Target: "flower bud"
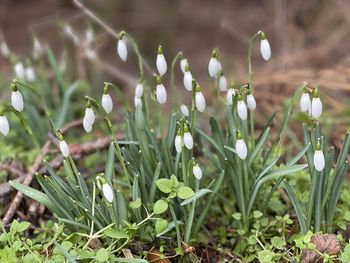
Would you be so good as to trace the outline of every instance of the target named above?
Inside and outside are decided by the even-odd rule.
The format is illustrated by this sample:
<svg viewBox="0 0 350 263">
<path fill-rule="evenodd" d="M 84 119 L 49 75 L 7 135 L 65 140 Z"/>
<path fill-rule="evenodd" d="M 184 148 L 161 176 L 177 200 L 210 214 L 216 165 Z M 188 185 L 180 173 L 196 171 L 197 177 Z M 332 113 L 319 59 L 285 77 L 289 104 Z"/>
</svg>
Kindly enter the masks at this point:
<svg viewBox="0 0 350 263">
<path fill-rule="evenodd" d="M 25 69 L 22 62 L 17 62 L 14 66 L 15 75 L 20 79 L 24 79 L 25 77 Z"/>
<path fill-rule="evenodd" d="M 144 88 L 143 83 L 141 82 L 137 84 L 135 91 L 135 97 L 140 98 L 143 96 Z"/>
<path fill-rule="evenodd" d="M 204 112 L 206 105 L 205 97 L 204 97 L 202 92 L 200 91 L 198 92 L 196 92 L 195 97 L 195 101 L 196 107 L 199 112 Z"/>
<path fill-rule="evenodd" d="M 157 78 L 156 95 L 157 100 L 160 104 L 164 104 L 166 102 L 167 98 L 167 94 L 166 90 L 164 86 L 161 82 L 161 78 L 159 77 Z"/>
<path fill-rule="evenodd" d="M 182 113 L 185 117 L 188 117 L 189 115 L 189 111 L 187 107 L 188 106 L 182 105 L 181 105 L 180 109 Z"/>
<path fill-rule="evenodd" d="M 239 116 L 241 120 L 246 120 L 247 118 L 247 107 L 245 103 L 240 95 L 238 95 L 237 105 L 237 109 L 238 115 Z"/>
<path fill-rule="evenodd" d="M 163 51 L 163 50 L 162 46 L 159 46 L 158 49 L 158 53 L 157 57 L 156 62 L 157 69 L 160 75 L 162 76 L 166 73 L 167 69 L 167 63 L 164 56 Z"/>
<path fill-rule="evenodd" d="M 239 158 L 243 160 L 246 159 L 247 155 L 247 147 L 245 142 L 242 138 L 240 132 L 237 132 L 236 148 L 236 152 Z"/>
<path fill-rule="evenodd" d="M 222 68 L 220 62 L 218 60 L 218 50 L 216 49 L 214 49 L 212 53 L 212 55 L 209 62 L 208 67 L 209 76 L 212 77 L 217 77 L 219 73 Z"/>
<path fill-rule="evenodd" d="M 89 123 L 86 117 L 84 117 L 83 120 L 83 127 L 86 132 L 89 133 L 92 131 L 93 125 Z"/>
<path fill-rule="evenodd" d="M 85 110 L 85 114 L 84 119 L 86 119 L 86 124 L 91 125 L 91 127 L 94 123 L 95 119 L 95 115 L 93 110 L 91 106 L 89 105 L 88 105 Z"/>
<path fill-rule="evenodd" d="M 323 170 L 325 166 L 325 159 L 322 149 L 321 151 L 321 146 L 319 141 L 318 140 L 314 154 L 314 160 L 313 158 L 315 169 L 320 172 L 323 171 Z"/>
<path fill-rule="evenodd" d="M 62 155 L 66 158 L 68 157 L 70 153 L 69 152 L 69 147 L 65 140 L 63 140 L 63 137 L 61 141 L 60 139 L 59 146 L 60 150 Z"/>
<path fill-rule="evenodd" d="M 300 108 L 302 112 L 308 112 L 309 108 L 310 108 L 311 104 L 310 96 L 308 92 L 303 92 L 303 93 L 300 100 Z"/>
<path fill-rule="evenodd" d="M 202 171 L 198 164 L 199 163 L 195 163 L 193 166 L 193 174 L 197 180 L 201 180 L 202 176 Z"/>
<path fill-rule="evenodd" d="M 313 96 L 311 106 L 311 113 L 312 117 L 317 118 L 321 116 L 322 112 L 322 103 L 319 97 L 318 90 L 316 87 L 313 91 Z"/>
<path fill-rule="evenodd" d="M 122 37 L 118 40 L 118 44 L 117 48 L 118 54 L 122 61 L 123 59 L 124 63 L 127 59 L 127 49 L 125 41 L 124 36 L 120 36 Z"/>
<path fill-rule="evenodd" d="M 192 91 L 192 84 L 193 78 L 191 72 L 190 72 L 188 64 L 186 66 L 185 74 L 184 72 L 183 82 L 184 86 L 188 91 Z"/>
<path fill-rule="evenodd" d="M 108 113 L 112 112 L 113 108 L 113 102 L 110 95 L 108 94 L 103 94 L 102 99 L 102 106 L 107 114 L 110 114 Z"/>
<path fill-rule="evenodd" d="M 11 103 L 14 109 L 20 112 L 23 110 L 24 106 L 23 98 L 22 95 L 18 89 L 16 84 L 12 84 Z"/>
<path fill-rule="evenodd" d="M 112 203 L 114 199 L 114 193 L 112 188 L 109 184 L 105 183 L 102 186 L 102 191 L 105 199 L 110 203 Z"/>
<path fill-rule="evenodd" d="M 256 106 L 256 102 L 254 97 L 250 92 L 247 96 L 247 104 L 248 108 L 252 111 L 255 110 Z"/>
<path fill-rule="evenodd" d="M 134 102 L 135 108 L 142 107 L 142 100 L 139 98 L 135 96 L 134 98 Z"/>
<path fill-rule="evenodd" d="M 227 81 L 226 77 L 222 74 L 224 73 L 222 71 L 219 79 L 219 88 L 221 92 L 223 92 L 227 91 Z"/>
<path fill-rule="evenodd" d="M 7 136 L 9 132 L 9 123 L 7 117 L 3 115 L 0 115 L 0 133 L 1 133 L 5 136 Z"/>
<path fill-rule="evenodd" d="M 185 147 L 189 150 L 191 150 L 193 147 L 193 140 L 192 136 L 188 130 L 187 126 L 184 126 L 184 134 L 183 138 Z"/>
<path fill-rule="evenodd" d="M 188 63 L 187 59 L 182 59 L 180 62 L 180 67 L 182 72 L 185 73 L 186 66 Z"/>
<path fill-rule="evenodd" d="M 235 92 L 234 88 L 229 88 L 227 92 L 227 103 L 228 105 L 232 105 L 233 103 L 233 97 L 235 96 Z"/>
<path fill-rule="evenodd" d="M 180 128 L 175 138 L 175 148 L 177 153 L 181 153 L 182 151 L 182 138 Z"/>
<path fill-rule="evenodd" d="M 261 40 L 260 44 L 260 48 L 261 54 L 264 59 L 266 61 L 270 59 L 271 55 L 271 51 L 270 46 L 265 34 L 262 32 L 261 31 L 260 38 Z"/>
</svg>

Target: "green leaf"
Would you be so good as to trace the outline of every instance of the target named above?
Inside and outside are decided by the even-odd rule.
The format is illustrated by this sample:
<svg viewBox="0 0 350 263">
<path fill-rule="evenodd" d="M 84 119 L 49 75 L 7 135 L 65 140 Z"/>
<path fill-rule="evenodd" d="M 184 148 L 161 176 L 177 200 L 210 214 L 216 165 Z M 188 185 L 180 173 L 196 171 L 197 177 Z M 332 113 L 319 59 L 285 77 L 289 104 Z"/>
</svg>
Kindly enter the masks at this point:
<svg viewBox="0 0 350 263">
<path fill-rule="evenodd" d="M 101 248 L 97 251 L 96 255 L 95 260 L 99 262 L 107 262 L 108 258 L 109 260 L 110 254 L 108 250 L 104 248 Z"/>
<path fill-rule="evenodd" d="M 195 194 L 193 190 L 190 187 L 186 186 L 182 186 L 177 189 L 177 191 L 178 197 L 182 199 L 186 199 L 191 198 Z"/>
<path fill-rule="evenodd" d="M 162 200 L 159 200 L 154 204 L 153 209 L 154 214 L 161 214 L 165 212 L 168 208 L 168 203 L 166 201 Z"/>
<path fill-rule="evenodd" d="M 70 254 L 65 247 L 64 247 L 57 243 L 55 243 L 55 245 L 62 253 L 68 261 L 70 263 L 75 263 L 77 262 L 73 256 L 71 255 Z"/>
<path fill-rule="evenodd" d="M 211 190 L 207 189 L 201 189 L 195 193 L 192 197 L 185 200 L 180 204 L 183 206 L 189 204 L 203 196 L 207 194 L 212 192 Z"/>
<path fill-rule="evenodd" d="M 168 221 L 164 219 L 161 219 L 161 218 L 157 220 L 155 226 L 156 232 L 157 234 L 161 233 L 166 229 L 168 225 Z"/>
<path fill-rule="evenodd" d="M 123 231 L 118 230 L 114 228 L 109 228 L 104 231 L 104 234 L 114 239 L 128 239 L 129 237 L 127 233 Z"/>
<path fill-rule="evenodd" d="M 253 212 L 253 217 L 256 219 L 260 218 L 261 216 L 262 218 L 263 213 L 260 211 L 256 210 L 254 211 Z"/>
<path fill-rule="evenodd" d="M 134 201 L 129 203 L 129 206 L 134 209 L 136 209 L 140 207 L 142 203 L 141 204 L 141 199 L 139 197 Z"/>
<path fill-rule="evenodd" d="M 174 228 L 175 228 L 175 222 L 173 221 L 168 224 L 166 229 L 161 232 L 162 233 L 157 234 L 157 237 L 161 236 L 167 233 Z M 177 221 L 177 225 L 183 225 L 183 223 L 181 221 Z"/>
<path fill-rule="evenodd" d="M 258 258 L 260 263 L 269 263 L 274 262 L 273 258 L 275 255 L 276 254 L 272 251 L 267 250 L 263 250 L 258 252 Z"/>
<path fill-rule="evenodd" d="M 156 184 L 159 190 L 164 193 L 170 193 L 172 191 L 172 187 L 171 182 L 169 179 L 161 178 L 156 181 Z"/>
<path fill-rule="evenodd" d="M 234 213 L 232 216 L 235 220 L 240 221 L 242 218 L 242 214 L 238 212 Z"/>
<path fill-rule="evenodd" d="M 271 243 L 273 247 L 280 249 L 282 249 L 286 246 L 286 242 L 282 239 L 284 238 L 279 237 L 275 236 L 277 237 L 274 237 L 271 239 Z"/>
</svg>

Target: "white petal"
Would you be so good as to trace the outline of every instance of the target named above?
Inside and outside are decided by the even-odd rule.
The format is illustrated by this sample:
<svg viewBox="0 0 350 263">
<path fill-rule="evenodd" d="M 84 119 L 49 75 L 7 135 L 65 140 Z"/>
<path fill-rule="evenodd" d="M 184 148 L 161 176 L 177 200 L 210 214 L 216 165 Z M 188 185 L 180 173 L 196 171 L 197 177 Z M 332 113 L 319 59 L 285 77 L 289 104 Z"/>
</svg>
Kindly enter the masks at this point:
<svg viewBox="0 0 350 263">
<path fill-rule="evenodd" d="M 211 56 L 208 66 L 208 70 L 210 77 L 217 77 L 218 73 L 219 73 L 220 69 L 221 66 L 216 58 L 212 57 Z"/>
<path fill-rule="evenodd" d="M 192 136 L 189 132 L 185 132 L 184 134 L 183 141 L 184 139 L 184 144 L 187 149 L 190 150 L 193 148 L 193 140 Z"/>
<path fill-rule="evenodd" d="M 24 79 L 25 77 L 25 70 L 23 64 L 20 62 L 19 62 L 15 64 L 14 69 L 16 76 L 20 79 Z"/>
<path fill-rule="evenodd" d="M 60 141 L 59 144 L 60 149 L 61 153 L 64 157 L 68 157 L 69 155 L 69 148 L 67 143 L 65 142 L 67 141 Z"/>
<path fill-rule="evenodd" d="M 0 132 L 5 136 L 7 136 L 9 132 L 9 123 L 6 117 L 7 116 L 0 116 Z"/>
<path fill-rule="evenodd" d="M 135 96 L 134 98 L 134 102 L 135 108 L 140 107 L 142 107 L 142 100 L 139 98 Z"/>
<path fill-rule="evenodd" d="M 236 142 L 236 152 L 239 158 L 243 160 L 246 159 L 247 155 L 247 148 L 246 144 L 243 139 L 238 139 Z"/>
<path fill-rule="evenodd" d="M 92 131 L 93 125 L 89 123 L 86 116 L 83 118 L 83 127 L 86 132 L 89 133 Z"/>
<path fill-rule="evenodd" d="M 135 90 L 135 96 L 139 98 L 141 98 L 143 96 L 144 88 L 143 84 L 142 83 L 138 83 Z"/>
<path fill-rule="evenodd" d="M 219 79 L 219 88 L 221 92 L 227 91 L 227 80 L 225 76 L 223 75 L 221 75 Z"/>
<path fill-rule="evenodd" d="M 182 149 L 182 137 L 179 135 L 178 134 L 175 138 L 175 146 L 176 152 L 181 153 Z"/>
<path fill-rule="evenodd" d="M 127 59 L 127 49 L 126 44 L 123 38 L 118 41 L 118 45 L 117 49 L 119 57 L 124 61 L 128 60 Z"/>
<path fill-rule="evenodd" d="M 187 59 L 182 59 L 180 62 L 180 66 L 183 73 L 185 73 L 186 66 L 188 62 Z"/>
<path fill-rule="evenodd" d="M 263 39 L 262 41 L 261 39 L 260 45 L 260 49 L 262 57 L 266 60 L 266 61 L 270 59 L 271 55 L 271 51 L 269 43 L 267 39 Z"/>
<path fill-rule="evenodd" d="M 242 100 L 237 102 L 237 111 L 239 116 L 242 120 L 246 120 L 247 118 L 247 108 L 245 102 Z"/>
<path fill-rule="evenodd" d="M 250 110 L 255 110 L 256 106 L 256 102 L 254 96 L 251 94 L 250 93 L 247 97 L 247 105 Z"/>
<path fill-rule="evenodd" d="M 156 63 L 157 69 L 160 75 L 162 76 L 166 73 L 167 69 L 167 64 L 165 58 L 163 54 L 158 54 L 157 56 Z"/>
<path fill-rule="evenodd" d="M 312 100 L 311 111 L 312 117 L 316 118 L 320 117 L 320 116 L 322 112 L 322 103 L 320 99 L 321 98 L 313 98 Z"/>
<path fill-rule="evenodd" d="M 18 111 L 22 111 L 24 107 L 24 104 L 22 95 L 19 90 L 15 91 L 12 91 L 11 98 L 11 103 L 14 108 Z"/>
<path fill-rule="evenodd" d="M 159 84 L 158 86 L 157 84 L 156 90 L 156 94 L 157 100 L 160 104 L 164 104 L 166 102 L 167 98 L 167 93 L 165 88 L 163 84 Z"/>
<path fill-rule="evenodd" d="M 184 73 L 183 82 L 184 86 L 188 91 L 192 91 L 192 82 L 193 78 L 191 72 L 187 71 Z"/>
<path fill-rule="evenodd" d="M 114 199 L 114 193 L 112 187 L 108 184 L 106 183 L 102 185 L 102 191 L 105 198 L 109 203 L 112 203 Z"/>
<path fill-rule="evenodd" d="M 35 72 L 33 68 L 34 67 L 29 66 L 31 67 L 26 68 L 25 75 L 26 75 L 26 79 L 29 81 L 34 81 L 36 78 Z"/>
<path fill-rule="evenodd" d="M 193 165 L 193 174 L 197 180 L 201 180 L 202 176 L 202 171 L 198 164 L 197 163 L 194 167 Z"/>
<path fill-rule="evenodd" d="M 322 171 L 324 169 L 325 165 L 325 160 L 323 152 L 320 150 L 316 150 L 314 154 L 314 165 L 316 170 L 318 171 Z"/>
<path fill-rule="evenodd" d="M 187 106 L 183 105 L 181 105 L 180 109 L 182 113 L 185 117 L 188 117 L 189 115 L 189 111 Z"/>
<path fill-rule="evenodd" d="M 196 107 L 199 112 L 203 112 L 204 111 L 206 106 L 206 102 L 204 97 L 202 93 L 203 92 L 196 92 L 195 97 L 195 99 Z"/>
<path fill-rule="evenodd" d="M 90 30 L 87 30 L 85 34 L 86 42 L 88 45 L 91 44 L 94 38 L 94 36 L 93 31 L 89 29 Z"/>
<path fill-rule="evenodd" d="M 300 107 L 301 111 L 306 112 L 308 111 L 311 103 L 309 93 L 303 93 L 300 100 Z"/>
<path fill-rule="evenodd" d="M 228 88 L 227 95 L 227 103 L 230 105 L 234 104 L 233 103 L 233 98 L 235 94 L 235 90 L 231 88 L 229 90 Z"/>
<path fill-rule="evenodd" d="M 109 114 L 113 109 L 113 102 L 110 95 L 108 94 L 103 94 L 102 99 L 102 105 L 106 113 Z"/>
<path fill-rule="evenodd" d="M 2 41 L 0 44 L 0 53 L 3 55 L 1 56 L 8 57 L 10 53 L 10 51 L 6 43 L 7 42 Z"/>
<path fill-rule="evenodd" d="M 85 110 L 85 114 L 84 119 L 86 119 L 86 123 L 92 126 L 94 123 L 95 119 L 95 115 L 93 110 L 90 106 L 90 108 L 86 108 Z"/>
</svg>

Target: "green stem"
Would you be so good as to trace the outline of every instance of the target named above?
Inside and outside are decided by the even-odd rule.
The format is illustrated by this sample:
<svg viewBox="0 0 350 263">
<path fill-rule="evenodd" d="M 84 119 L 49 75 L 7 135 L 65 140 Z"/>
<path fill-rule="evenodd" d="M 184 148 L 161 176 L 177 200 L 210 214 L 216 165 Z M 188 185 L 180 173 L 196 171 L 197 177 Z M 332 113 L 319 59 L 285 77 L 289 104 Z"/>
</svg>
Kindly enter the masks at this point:
<svg viewBox="0 0 350 263">
<path fill-rule="evenodd" d="M 169 203 L 169 207 L 173 221 L 174 221 L 176 231 L 177 241 L 178 248 L 181 248 L 181 238 L 179 228 L 178 222 L 172 205 L 173 204 Z"/>
<path fill-rule="evenodd" d="M 193 222 L 195 212 L 196 204 L 196 200 L 194 200 L 191 206 L 191 207 L 188 219 L 186 226 L 185 233 L 184 241 L 187 245 L 189 243 L 191 235 L 191 233 Z M 197 192 L 199 189 L 199 180 L 196 180 L 195 192 Z"/>
<path fill-rule="evenodd" d="M 308 207 L 307 212 L 307 216 L 306 221 L 307 229 L 310 230 L 312 218 L 314 210 L 313 211 L 315 201 L 316 185 L 317 179 L 316 181 L 317 172 L 315 172 L 310 176 L 312 176 L 311 183 L 311 188 L 309 194 Z"/>
<path fill-rule="evenodd" d="M 174 90 L 175 94 L 177 94 L 176 90 L 175 81 L 175 66 L 178 60 L 178 59 L 183 57 L 183 53 L 181 52 L 182 51 L 178 52 L 176 56 L 174 58 L 171 64 L 171 85 Z"/>
<path fill-rule="evenodd" d="M 124 33 L 127 37 L 131 43 L 133 47 L 134 51 L 136 54 L 138 58 L 138 62 L 140 74 L 140 78 L 143 79 L 144 79 L 143 59 L 143 58 L 141 54 L 137 43 L 133 37 L 128 33 L 124 31 L 123 31 L 120 33 Z"/>
</svg>

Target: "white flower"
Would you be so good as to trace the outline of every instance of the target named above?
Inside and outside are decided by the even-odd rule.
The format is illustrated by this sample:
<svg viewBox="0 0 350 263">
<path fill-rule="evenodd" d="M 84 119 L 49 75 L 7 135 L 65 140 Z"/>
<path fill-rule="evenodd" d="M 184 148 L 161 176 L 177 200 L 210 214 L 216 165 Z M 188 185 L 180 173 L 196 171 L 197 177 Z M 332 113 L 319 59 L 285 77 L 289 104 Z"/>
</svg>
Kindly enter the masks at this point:
<svg viewBox="0 0 350 263">
<path fill-rule="evenodd" d="M 23 98 L 22 95 L 19 90 L 14 90 L 16 91 L 12 91 L 11 98 L 11 103 L 14 109 L 20 112 L 21 111 L 23 110 L 24 106 Z"/>
<path fill-rule="evenodd" d="M 113 102 L 110 95 L 107 93 L 108 94 L 103 94 L 102 99 L 102 105 L 106 113 L 109 114 L 111 111 L 112 113 L 113 107 Z"/>
<path fill-rule="evenodd" d="M 192 91 L 192 82 L 193 78 L 191 73 L 188 69 L 188 71 L 185 71 L 183 79 L 183 82 L 184 86 L 188 91 Z"/>
<path fill-rule="evenodd" d="M 238 115 L 242 120 L 246 120 L 247 118 L 247 107 L 244 101 L 242 100 L 238 100 L 237 105 L 237 109 Z"/>
<path fill-rule="evenodd" d="M 208 70 L 210 77 L 214 77 L 216 78 L 219 73 L 221 69 L 221 65 L 216 57 L 211 57 L 208 65 Z"/>
<path fill-rule="evenodd" d="M 198 164 L 196 163 L 193 167 L 193 174 L 197 180 L 201 180 L 202 176 L 202 171 Z"/>
<path fill-rule="evenodd" d="M 84 117 L 83 120 L 83 127 L 86 132 L 89 133 L 92 131 L 93 125 L 89 123 L 86 117 Z"/>
<path fill-rule="evenodd" d="M 314 157 L 314 165 L 316 170 L 320 172 L 324 169 L 325 165 L 325 160 L 323 152 L 320 150 L 315 150 Z"/>
<path fill-rule="evenodd" d="M 9 132 L 9 123 L 6 117 L 7 116 L 0 115 L 0 132 L 5 136 L 7 136 Z"/>
<path fill-rule="evenodd" d="M 191 150 L 193 147 L 193 140 L 192 136 L 188 130 L 187 131 L 185 130 L 183 138 L 185 147 L 189 150 Z"/>
<path fill-rule="evenodd" d="M 310 96 L 308 92 L 304 92 L 301 97 L 300 102 L 300 108 L 302 112 L 307 112 L 309 109 L 311 105 Z"/>
<path fill-rule="evenodd" d="M 189 116 L 189 112 L 188 107 L 182 104 L 180 107 L 180 109 L 182 113 L 185 117 L 188 117 Z"/>
<path fill-rule="evenodd" d="M 156 62 L 157 69 L 160 75 L 162 76 L 166 73 L 167 69 L 167 63 L 164 56 L 163 51 L 163 50 L 162 46 L 159 46 L 158 49 L 158 53 L 157 57 Z"/>
<path fill-rule="evenodd" d="M 20 79 L 24 79 L 25 77 L 25 69 L 22 62 L 17 62 L 14 67 L 14 69 L 16 76 Z"/>
<path fill-rule="evenodd" d="M 86 41 L 87 45 L 91 44 L 93 42 L 94 38 L 94 34 L 92 30 L 90 29 L 88 29 L 85 34 Z"/>
<path fill-rule="evenodd" d="M 27 67 L 25 71 L 26 79 L 31 82 L 35 80 L 36 79 L 36 75 L 33 67 L 32 66 L 28 66 L 30 67 Z"/>
<path fill-rule="evenodd" d="M 88 47 L 88 48 L 85 49 L 85 51 L 86 57 L 90 60 L 94 60 L 96 57 L 97 56 L 95 50 L 92 49 Z"/>
<path fill-rule="evenodd" d="M 70 153 L 69 152 L 69 147 L 67 143 L 65 142 L 67 141 L 61 140 L 59 143 L 59 145 L 61 153 L 64 157 L 68 157 Z"/>
<path fill-rule="evenodd" d="M 88 124 L 92 126 L 94 123 L 95 119 L 95 115 L 93 110 L 92 107 L 86 107 L 85 112 L 84 120 L 85 118 L 86 120 L 86 124 Z"/>
<path fill-rule="evenodd" d="M 156 87 L 156 96 L 157 100 L 160 104 L 164 104 L 166 102 L 167 98 L 167 93 L 165 88 L 163 84 L 158 84 Z"/>
<path fill-rule="evenodd" d="M 114 193 L 112 188 L 109 184 L 105 183 L 102 186 L 102 191 L 105 198 L 109 203 L 112 203 L 114 199 Z"/>
<path fill-rule="evenodd" d="M 75 45 L 79 45 L 80 40 L 79 39 L 75 33 L 70 25 L 66 24 L 64 27 L 64 31 L 67 36 L 73 41 Z"/>
<path fill-rule="evenodd" d="M 140 98 L 143 96 L 144 88 L 143 83 L 138 83 L 135 90 L 135 97 Z"/>
<path fill-rule="evenodd" d="M 180 62 L 181 71 L 184 73 L 185 73 L 186 66 L 188 63 L 187 59 L 182 59 Z"/>
<path fill-rule="evenodd" d="M 247 104 L 248 108 L 252 111 L 255 110 L 256 106 L 256 102 L 254 96 L 252 94 L 248 94 L 247 97 Z"/>
<path fill-rule="evenodd" d="M 246 159 L 247 155 L 247 147 L 245 141 L 242 139 L 237 139 L 236 144 L 236 152 L 239 158 L 243 160 Z"/>
<path fill-rule="evenodd" d="M 314 97 L 312 100 L 311 109 L 311 113 L 312 117 L 316 118 L 320 117 L 320 116 L 322 112 L 322 103 L 319 97 Z"/>
<path fill-rule="evenodd" d="M 134 98 L 134 102 L 135 108 L 140 107 L 142 107 L 142 100 L 139 98 L 135 96 Z"/>
<path fill-rule="evenodd" d="M 235 95 L 235 90 L 233 88 L 229 88 L 231 89 L 228 89 L 227 94 L 227 101 L 228 105 L 232 105 L 233 103 L 233 98 Z"/>
<path fill-rule="evenodd" d="M 1 53 L 3 57 L 8 57 L 10 53 L 10 51 L 6 43 L 7 42 L 2 41 L 0 44 L 0 53 Z"/>
<path fill-rule="evenodd" d="M 204 111 L 206 106 L 206 102 L 204 97 L 201 91 L 195 93 L 195 101 L 196 107 L 199 112 L 203 112 Z"/>
<path fill-rule="evenodd" d="M 127 49 L 126 44 L 124 38 L 125 37 L 121 37 L 118 42 L 117 50 L 118 52 L 119 57 L 124 61 L 128 60 L 127 59 Z"/>
<path fill-rule="evenodd" d="M 219 79 L 219 88 L 221 92 L 223 92 L 227 91 L 227 80 L 226 78 L 222 73 Z"/>
<path fill-rule="evenodd" d="M 260 49 L 262 57 L 266 60 L 266 61 L 270 59 L 271 55 L 271 51 L 269 43 L 267 39 L 266 38 L 262 38 L 264 39 L 261 39 L 260 45 Z"/>
<path fill-rule="evenodd" d="M 33 54 L 34 58 L 38 58 L 42 52 L 43 50 L 43 48 L 41 44 L 37 38 L 35 37 L 34 36 L 33 49 Z"/>
<path fill-rule="evenodd" d="M 177 153 L 181 153 L 182 149 L 182 136 L 178 134 L 177 136 L 176 134 L 175 141 L 175 148 Z"/>
</svg>

